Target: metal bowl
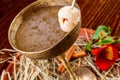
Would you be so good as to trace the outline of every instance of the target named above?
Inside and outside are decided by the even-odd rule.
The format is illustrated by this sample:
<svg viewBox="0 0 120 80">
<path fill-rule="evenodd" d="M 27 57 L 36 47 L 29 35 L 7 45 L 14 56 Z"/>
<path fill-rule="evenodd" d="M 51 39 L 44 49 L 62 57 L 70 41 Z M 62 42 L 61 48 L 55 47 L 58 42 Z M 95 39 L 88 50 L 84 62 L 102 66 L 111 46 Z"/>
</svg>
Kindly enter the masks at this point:
<svg viewBox="0 0 120 80">
<path fill-rule="evenodd" d="M 9 29 L 8 36 L 9 41 L 11 45 L 15 50 L 24 55 L 31 58 L 40 59 L 46 59 L 53 58 L 63 53 L 67 50 L 69 49 L 69 47 L 73 45 L 73 44 L 76 40 L 78 36 L 81 25 L 81 22 L 79 22 L 75 28 L 70 32 L 65 34 L 65 36 L 61 39 L 60 39 L 58 43 L 55 44 L 55 46 L 53 46 L 44 50 L 42 50 L 34 52 L 28 52 L 21 50 L 16 47 L 15 40 L 16 33 L 19 28 L 21 24 L 22 23 L 24 22 L 24 18 L 29 17 L 29 14 L 35 12 L 33 11 L 38 10 L 42 7 L 55 6 L 62 6 L 69 5 L 73 2 L 63 2 L 63 1 L 59 3 L 58 4 L 57 0 L 56 1 L 55 3 L 55 1 L 43 0 L 39 0 L 37 1 L 36 1 L 32 3 L 26 7 L 19 13 L 18 14 L 14 19 L 11 24 Z M 80 7 L 76 4 L 74 5 L 78 8 Z"/>
</svg>

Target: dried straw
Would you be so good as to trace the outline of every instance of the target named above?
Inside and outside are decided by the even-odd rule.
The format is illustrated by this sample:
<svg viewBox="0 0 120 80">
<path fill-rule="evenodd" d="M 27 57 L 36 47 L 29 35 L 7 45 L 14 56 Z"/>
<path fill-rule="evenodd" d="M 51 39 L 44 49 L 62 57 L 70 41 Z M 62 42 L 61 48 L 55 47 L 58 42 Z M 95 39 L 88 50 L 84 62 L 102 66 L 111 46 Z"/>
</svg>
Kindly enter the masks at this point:
<svg viewBox="0 0 120 80">
<path fill-rule="evenodd" d="M 56 58 L 47 60 L 39 60 L 31 59 L 22 55 L 19 60 L 17 60 L 15 55 L 11 54 L 11 57 L 7 57 L 9 58 L 3 61 L 0 61 L 0 63 L 3 63 L 7 61 L 10 62 L 9 60 L 12 59 L 14 64 L 14 74 L 12 75 L 11 76 L 8 72 L 6 73 L 5 70 L 3 70 L 1 76 L 1 80 L 3 80 L 4 74 L 6 74 L 8 75 L 9 80 L 12 80 L 12 76 L 14 76 L 14 80 L 40 80 L 38 79 L 43 80 L 62 80 L 62 74 L 65 74 L 63 73 L 61 74 L 57 72 L 57 68 L 59 64 L 60 64 Z M 94 58 L 89 52 L 87 56 L 76 59 L 70 62 L 70 64 L 73 68 L 74 66 L 77 67 L 84 66 L 89 67 L 96 76 L 98 80 L 120 80 L 120 57 L 116 62 L 109 70 L 105 71 L 100 71 L 97 67 L 94 62 Z M 86 44 L 87 43 L 83 40 L 79 38 L 80 39 L 77 39 L 76 43 L 74 44 L 78 46 L 76 50 L 79 50 L 77 51 L 84 49 L 84 48 Z M 0 50 L 0 52 L 4 53 L 4 51 L 14 52 L 14 50 L 6 49 L 2 49 L 4 50 Z"/>
</svg>

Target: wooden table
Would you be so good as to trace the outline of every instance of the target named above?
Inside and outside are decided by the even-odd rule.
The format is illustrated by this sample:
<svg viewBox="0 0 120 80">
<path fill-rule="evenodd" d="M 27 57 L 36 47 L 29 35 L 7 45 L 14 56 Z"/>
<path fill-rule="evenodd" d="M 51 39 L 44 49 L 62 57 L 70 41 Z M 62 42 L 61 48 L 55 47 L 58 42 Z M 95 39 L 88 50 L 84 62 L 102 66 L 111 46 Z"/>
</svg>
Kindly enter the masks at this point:
<svg viewBox="0 0 120 80">
<path fill-rule="evenodd" d="M 116 35 L 120 35 L 119 32 L 120 34 L 120 0 L 77 0 L 77 2 L 79 5 L 81 9 L 82 19 L 82 27 L 93 28 L 91 29 L 96 29 L 98 25 L 102 24 L 104 25 L 111 26 L 111 29 L 113 33 L 112 34 Z M 26 6 L 36 0 L 0 0 L 0 49 L 5 48 L 11 48 L 8 41 L 8 29 L 10 24 L 13 19 L 21 9 L 22 9 Z"/>
<path fill-rule="evenodd" d="M 90 28 L 95 29 L 96 29 L 98 25 L 103 24 L 101 25 L 111 26 L 112 35 L 115 35 L 120 36 L 120 0 L 77 0 L 77 2 L 79 5 L 81 9 L 82 21 L 82 27 Z M 22 9 L 26 6 L 36 0 L 0 0 L 0 49 L 7 48 L 11 48 L 11 47 L 8 41 L 8 31 L 10 24 L 13 19 L 17 14 Z M 0 69 L 3 68 L 3 67 L 2 68 L 0 64 Z M 7 56 L 9 55 L 4 55 Z M 4 66 L 6 65 L 2 65 Z"/>
</svg>

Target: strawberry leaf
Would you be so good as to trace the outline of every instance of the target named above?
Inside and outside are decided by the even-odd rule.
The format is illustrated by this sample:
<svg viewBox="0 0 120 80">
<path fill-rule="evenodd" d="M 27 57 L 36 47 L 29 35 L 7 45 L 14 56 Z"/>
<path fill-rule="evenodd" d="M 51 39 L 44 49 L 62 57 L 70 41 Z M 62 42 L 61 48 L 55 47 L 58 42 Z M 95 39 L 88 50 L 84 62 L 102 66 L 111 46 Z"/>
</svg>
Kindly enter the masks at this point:
<svg viewBox="0 0 120 80">
<path fill-rule="evenodd" d="M 91 51 L 92 41 L 88 43 L 85 48 L 87 51 Z"/>
<path fill-rule="evenodd" d="M 110 36 L 108 36 L 106 37 L 102 40 L 96 43 L 97 45 L 110 44 L 114 43 L 115 42 L 114 37 Z"/>
<path fill-rule="evenodd" d="M 98 27 L 92 38 L 92 40 L 99 39 L 100 39 L 101 30 L 102 32 L 103 30 L 105 34 L 104 35 L 106 36 L 110 34 L 110 27 L 107 27 L 103 25 L 102 25 L 98 26 Z"/>
<path fill-rule="evenodd" d="M 116 43 L 120 43 L 120 39 L 119 37 L 116 41 Z"/>
</svg>

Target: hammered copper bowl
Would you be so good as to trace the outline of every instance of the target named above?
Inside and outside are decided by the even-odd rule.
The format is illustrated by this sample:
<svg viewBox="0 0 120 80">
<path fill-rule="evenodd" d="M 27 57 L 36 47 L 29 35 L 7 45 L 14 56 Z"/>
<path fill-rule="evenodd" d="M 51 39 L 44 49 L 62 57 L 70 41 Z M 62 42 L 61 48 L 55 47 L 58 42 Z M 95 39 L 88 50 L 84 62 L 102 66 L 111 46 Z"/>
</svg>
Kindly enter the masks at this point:
<svg viewBox="0 0 120 80">
<path fill-rule="evenodd" d="M 67 50 L 69 49 L 69 47 L 73 45 L 73 44 L 76 40 L 78 36 L 81 25 L 80 21 L 75 28 L 70 32 L 65 34 L 65 35 L 59 42 L 55 44 L 56 45 L 52 47 L 44 50 L 33 52 L 29 52 L 23 51 L 17 48 L 15 44 L 15 36 L 17 31 L 20 26 L 21 23 L 24 22 L 23 18 L 25 17 L 30 17 L 28 16 L 27 15 L 33 12 L 35 11 L 33 10 L 38 10 L 42 7 L 54 6 L 58 5 L 56 6 L 61 5 L 59 6 L 71 5 L 68 3 L 62 3 L 58 4 L 56 0 L 56 2 L 47 2 L 47 0 L 45 0 L 41 1 L 43 0 L 38 1 L 40 0 L 36 1 L 32 3 L 25 8 L 15 17 L 10 26 L 8 34 L 8 38 L 11 45 L 15 50 L 24 55 L 31 58 L 40 59 L 47 59 L 55 57 L 63 53 Z M 77 4 L 76 3 L 76 7 L 79 8 Z"/>
</svg>

